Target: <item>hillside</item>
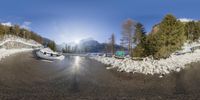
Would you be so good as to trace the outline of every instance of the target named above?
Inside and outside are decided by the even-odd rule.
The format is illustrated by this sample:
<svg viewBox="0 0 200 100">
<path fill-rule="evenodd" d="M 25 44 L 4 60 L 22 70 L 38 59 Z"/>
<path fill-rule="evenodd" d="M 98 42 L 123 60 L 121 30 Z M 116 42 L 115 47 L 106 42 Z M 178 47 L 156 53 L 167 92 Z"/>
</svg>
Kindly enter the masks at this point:
<svg viewBox="0 0 200 100">
<path fill-rule="evenodd" d="M 23 38 L 23 39 L 32 40 L 33 40 L 39 43 L 49 47 L 54 50 L 55 50 L 56 46 L 55 48 L 55 42 L 49 39 L 45 38 L 30 30 L 24 28 L 18 25 L 8 25 L 1 23 L 0 26 L 0 38 L 1 38 L 7 35 L 12 35 Z"/>
<path fill-rule="evenodd" d="M 19 52 L 29 51 L 34 49 L 43 47 L 43 45 L 46 46 L 50 47 L 51 49 L 55 50 L 55 42 L 49 39 L 42 37 L 36 33 L 27 29 L 23 28 L 18 25 L 14 25 L 0 24 L 0 60 L 5 57 Z"/>
<path fill-rule="evenodd" d="M 12 35 L 6 35 L 0 38 L 0 46 L 1 48 L 12 49 L 28 48 L 37 48 L 42 47 L 42 44 L 39 43 L 33 40 L 29 39 L 30 40 L 22 38 Z"/>
<path fill-rule="evenodd" d="M 26 39 L 12 35 L 4 35 L 4 36 L 0 38 L 0 61 L 3 57 L 4 58 L 7 56 L 17 53 L 22 52 L 29 51 L 34 49 L 44 47 L 41 44 L 35 41 L 30 39 Z"/>
</svg>

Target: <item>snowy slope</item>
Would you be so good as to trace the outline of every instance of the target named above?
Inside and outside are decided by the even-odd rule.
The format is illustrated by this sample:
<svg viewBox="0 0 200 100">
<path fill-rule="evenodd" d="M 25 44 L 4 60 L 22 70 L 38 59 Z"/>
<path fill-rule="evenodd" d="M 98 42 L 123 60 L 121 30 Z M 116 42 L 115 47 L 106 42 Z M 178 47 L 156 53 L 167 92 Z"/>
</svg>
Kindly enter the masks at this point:
<svg viewBox="0 0 200 100">
<path fill-rule="evenodd" d="M 2 38 L 0 38 L 0 61 L 7 56 L 17 53 L 22 52 L 33 50 L 33 48 L 31 47 L 38 48 L 42 47 L 42 45 L 36 42 L 36 41 L 24 39 L 16 36 L 11 35 L 7 35 Z M 22 48 L 14 49 L 16 48 L 10 49 L 9 49 L 4 48 L 4 45 L 9 42 L 18 43 L 20 43 L 24 45 L 28 45 L 29 48 Z"/>
<path fill-rule="evenodd" d="M 36 42 L 36 41 L 24 39 L 16 36 L 11 35 L 8 35 L 4 36 L 4 37 L 0 39 L 0 46 L 1 46 L 8 42 L 18 42 L 23 44 L 26 45 L 37 47 L 41 47 L 42 45 Z"/>
<path fill-rule="evenodd" d="M 31 49 L 26 48 L 25 50 L 25 48 L 19 49 L 8 49 L 10 50 L 6 49 L 2 48 L 4 49 L 0 49 L 0 61 L 4 58 L 13 54 L 22 52 L 34 50 L 30 48 Z"/>
</svg>

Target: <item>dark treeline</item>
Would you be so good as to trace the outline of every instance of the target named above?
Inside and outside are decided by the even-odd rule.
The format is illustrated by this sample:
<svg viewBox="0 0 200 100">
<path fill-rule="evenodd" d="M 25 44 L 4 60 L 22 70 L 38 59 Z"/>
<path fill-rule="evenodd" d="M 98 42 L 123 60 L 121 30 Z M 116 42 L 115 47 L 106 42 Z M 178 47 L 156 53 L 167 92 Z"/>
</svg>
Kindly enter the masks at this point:
<svg viewBox="0 0 200 100">
<path fill-rule="evenodd" d="M 153 27 L 152 31 L 148 34 L 146 33 L 144 28 L 142 24 L 129 19 L 123 25 L 123 30 L 124 30 L 122 34 L 123 38 L 122 37 L 123 43 L 122 44 L 128 48 L 130 53 L 129 54 L 133 57 L 141 57 L 152 56 L 157 59 L 162 58 L 166 58 L 170 56 L 170 54 L 176 51 L 181 49 L 181 47 L 187 40 L 192 42 L 198 40 L 200 36 L 200 22 L 198 21 L 182 22 L 179 20 L 174 16 L 170 14 L 167 14 L 161 22 Z"/>
<path fill-rule="evenodd" d="M 13 35 L 21 37 L 26 39 L 30 39 L 34 40 L 39 43 L 40 43 L 49 47 L 53 50 L 56 50 L 56 47 L 55 42 L 48 39 L 42 37 L 36 33 L 27 29 L 22 28 L 18 25 L 7 26 L 5 25 L 0 24 L 0 37 L 3 37 L 5 35 Z"/>
</svg>

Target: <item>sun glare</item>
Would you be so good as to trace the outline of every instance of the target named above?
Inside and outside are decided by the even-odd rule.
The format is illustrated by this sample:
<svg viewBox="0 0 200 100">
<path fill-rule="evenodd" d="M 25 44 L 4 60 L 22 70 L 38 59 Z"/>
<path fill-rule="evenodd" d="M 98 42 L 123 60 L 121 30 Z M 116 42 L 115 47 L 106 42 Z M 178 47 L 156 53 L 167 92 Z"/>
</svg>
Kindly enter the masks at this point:
<svg viewBox="0 0 200 100">
<path fill-rule="evenodd" d="M 80 40 L 75 40 L 74 42 L 77 44 L 81 43 L 80 42 Z"/>
</svg>

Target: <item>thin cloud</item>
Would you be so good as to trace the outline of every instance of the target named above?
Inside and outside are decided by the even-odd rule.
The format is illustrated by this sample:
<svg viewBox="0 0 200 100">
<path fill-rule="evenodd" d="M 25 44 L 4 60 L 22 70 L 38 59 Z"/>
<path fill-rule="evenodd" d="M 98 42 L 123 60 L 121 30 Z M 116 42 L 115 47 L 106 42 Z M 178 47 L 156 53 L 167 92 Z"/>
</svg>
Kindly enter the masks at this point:
<svg viewBox="0 0 200 100">
<path fill-rule="evenodd" d="M 12 26 L 12 23 L 10 22 L 4 22 L 2 23 L 1 24 L 1 25 L 8 26 Z"/>
<path fill-rule="evenodd" d="M 20 26 L 22 28 L 30 30 L 31 29 L 30 24 L 31 26 L 31 22 L 27 21 L 23 22 Z M 11 22 L 5 22 L 1 23 L 1 25 L 8 26 L 10 26 L 8 27 L 15 25 Z"/>
<path fill-rule="evenodd" d="M 21 25 L 21 28 L 30 29 L 32 28 L 30 28 L 31 22 L 27 21 L 26 21 L 22 23 L 24 24 Z"/>
</svg>

